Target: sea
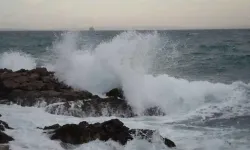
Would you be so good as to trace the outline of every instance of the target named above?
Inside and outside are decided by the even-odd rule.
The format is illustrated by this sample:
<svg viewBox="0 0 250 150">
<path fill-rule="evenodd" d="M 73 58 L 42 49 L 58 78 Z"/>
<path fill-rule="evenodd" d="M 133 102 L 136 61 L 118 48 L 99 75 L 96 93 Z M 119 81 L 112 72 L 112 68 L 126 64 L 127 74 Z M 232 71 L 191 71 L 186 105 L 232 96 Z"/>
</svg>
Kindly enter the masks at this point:
<svg viewBox="0 0 250 150">
<path fill-rule="evenodd" d="M 175 141 L 178 150 L 250 150 L 250 144 L 250 30 L 241 30 L 195 30 L 151 31 L 4 31 L 0 32 L 0 68 L 7 68 L 15 71 L 21 69 L 31 69 L 37 67 L 45 67 L 49 70 L 55 72 L 57 77 L 72 87 L 89 91 L 95 94 L 102 95 L 113 88 L 119 87 L 123 89 L 127 101 L 139 116 L 131 118 L 117 118 L 130 128 L 154 129 L 163 136 Z M 16 139 L 10 143 L 11 150 L 64 150 L 59 141 L 53 141 L 35 127 L 41 127 L 58 123 L 62 125 L 68 123 L 78 123 L 84 120 L 91 123 L 104 121 L 118 117 L 113 116 L 91 117 L 78 118 L 71 116 L 56 115 L 47 113 L 43 107 L 23 107 L 14 105 L 0 105 L 1 120 L 8 122 L 15 130 L 8 130 L 7 133 Z M 98 140 L 68 148 L 76 150 L 162 150 L 169 149 L 156 138 L 152 143 L 139 139 L 134 139 L 123 146 L 112 141 L 102 142 Z M 147 107 L 158 106 L 165 112 L 166 116 L 144 116 L 142 113 Z"/>
</svg>

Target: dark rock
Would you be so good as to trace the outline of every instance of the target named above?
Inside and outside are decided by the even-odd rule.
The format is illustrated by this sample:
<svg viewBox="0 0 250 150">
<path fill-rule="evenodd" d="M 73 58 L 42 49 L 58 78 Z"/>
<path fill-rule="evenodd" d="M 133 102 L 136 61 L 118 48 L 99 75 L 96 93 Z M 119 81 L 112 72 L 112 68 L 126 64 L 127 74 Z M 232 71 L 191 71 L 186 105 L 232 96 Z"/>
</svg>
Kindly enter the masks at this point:
<svg viewBox="0 0 250 150">
<path fill-rule="evenodd" d="M 164 144 L 171 148 L 174 147 L 176 147 L 175 143 L 167 138 L 164 138 Z"/>
<path fill-rule="evenodd" d="M 13 71 L 5 68 L 4 69 L 0 69 L 0 73 L 12 72 Z"/>
<path fill-rule="evenodd" d="M 123 123 L 116 119 L 112 119 L 114 120 L 107 121 L 103 123 L 88 124 L 84 122 L 79 123 L 79 125 L 73 124 L 67 124 L 58 129 L 54 131 L 54 133 L 51 137 L 52 140 L 60 139 L 61 141 L 65 143 L 76 144 L 81 144 L 89 142 L 98 139 L 104 141 L 111 139 L 118 142 L 124 145 L 127 141 L 132 139 L 132 138 L 128 132 L 128 128 L 123 125 Z"/>
<path fill-rule="evenodd" d="M 44 129 L 45 130 L 57 129 L 61 127 L 59 124 L 55 124 L 51 126 L 45 126 Z"/>
<path fill-rule="evenodd" d="M 31 70 L 32 73 L 36 73 L 40 75 L 40 76 L 44 76 L 49 75 L 49 73 L 46 68 L 38 68 Z"/>
<path fill-rule="evenodd" d="M 49 72 L 46 68 L 35 68 L 37 69 L 28 70 L 22 69 L 13 73 L 11 70 L 5 69 L 0 69 L 0 104 L 9 104 L 13 103 L 18 104 L 24 106 L 33 106 L 45 101 L 47 106 L 56 102 L 61 102 L 60 104 L 56 104 L 50 107 L 49 113 L 57 114 L 63 111 L 55 111 L 59 109 L 66 111 L 68 115 L 81 116 L 111 116 L 128 117 L 132 117 L 136 116 L 132 108 L 126 101 L 123 94 L 122 90 L 117 88 L 110 91 L 105 94 L 109 97 L 107 98 L 101 98 L 96 95 L 93 96 L 90 92 L 86 91 L 81 91 L 74 89 L 60 81 L 55 77 L 53 72 Z M 145 111 L 144 115 L 165 115 L 161 110 L 156 107 L 153 107 Z M 77 104 L 76 110 L 71 109 L 74 104 L 69 105 L 69 103 L 73 102 L 77 103 L 81 100 L 81 104 Z"/>
<path fill-rule="evenodd" d="M 0 131 L 5 131 L 5 129 L 3 125 L 1 123 L 0 125 Z"/>
<path fill-rule="evenodd" d="M 117 88 L 113 89 L 106 93 L 106 96 L 110 97 L 121 98 L 123 99 L 124 98 L 123 91 L 120 89 Z"/>
<path fill-rule="evenodd" d="M 14 82 L 16 81 L 10 80 L 4 80 L 4 82 L 3 80 L 1 84 L 3 85 L 0 85 L 6 89 L 15 89 L 19 87 L 19 83 Z"/>
<path fill-rule="evenodd" d="M 0 118 L 2 116 L 0 113 Z"/>
<path fill-rule="evenodd" d="M 23 69 L 21 69 L 15 72 L 22 73 L 27 72 L 27 70 Z"/>
<path fill-rule="evenodd" d="M 84 128 L 88 126 L 89 125 L 88 122 L 84 121 L 80 122 L 78 125 L 82 128 Z"/>
<path fill-rule="evenodd" d="M 0 144 L 4 144 L 10 142 L 8 141 L 13 141 L 14 139 L 6 134 L 0 131 Z"/>
<path fill-rule="evenodd" d="M 9 126 L 6 122 L 5 122 L 1 120 L 0 121 L 0 125 L 3 125 L 4 128 L 9 129 L 14 129 L 10 127 Z"/>
<path fill-rule="evenodd" d="M 29 79 L 30 81 L 39 80 L 40 79 L 40 75 L 37 73 L 32 73 L 31 75 L 30 73 Z"/>
<path fill-rule="evenodd" d="M 113 115 L 121 117 L 131 117 L 136 116 L 132 109 L 127 103 L 125 100 L 122 100 L 114 98 L 107 98 L 103 99 L 99 98 L 100 99 L 93 99 L 89 101 L 84 101 L 84 103 L 82 107 L 82 109 L 86 116 L 111 116 Z"/>
<path fill-rule="evenodd" d="M 1 79 L 4 79 L 2 80 L 13 78 L 21 75 L 21 73 L 15 72 L 3 72 L 1 75 Z"/>
<path fill-rule="evenodd" d="M 27 82 L 23 83 L 20 85 L 20 89 L 28 91 L 42 90 L 42 88 L 46 85 L 41 81 L 35 81 L 31 82 Z"/>
<path fill-rule="evenodd" d="M 89 142 L 98 139 L 102 141 L 106 141 L 110 139 L 124 145 L 129 141 L 133 139 L 133 136 L 136 136 L 140 138 L 145 139 L 151 142 L 152 136 L 155 131 L 149 130 L 134 129 L 130 130 L 119 120 L 117 119 L 111 119 L 113 120 L 106 121 L 102 123 L 88 124 L 88 123 L 84 121 L 79 123 L 78 125 L 74 124 L 68 124 L 64 125 L 61 127 L 49 133 L 52 134 L 50 138 L 53 140 L 60 140 L 65 143 L 76 144 L 81 144 Z M 163 142 L 169 147 L 175 147 L 175 145 L 171 140 L 164 138 L 162 138 Z"/>
</svg>

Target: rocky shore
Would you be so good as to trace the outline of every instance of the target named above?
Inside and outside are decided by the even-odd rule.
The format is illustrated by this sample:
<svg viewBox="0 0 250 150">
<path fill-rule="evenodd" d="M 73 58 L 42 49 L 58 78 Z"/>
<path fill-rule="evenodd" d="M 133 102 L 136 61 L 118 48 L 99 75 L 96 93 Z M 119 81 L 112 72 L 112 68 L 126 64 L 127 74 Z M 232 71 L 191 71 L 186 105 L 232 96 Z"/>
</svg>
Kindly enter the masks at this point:
<svg viewBox="0 0 250 150">
<path fill-rule="evenodd" d="M 54 72 L 47 71 L 47 68 L 37 68 L 32 70 L 26 70 L 22 69 L 14 72 L 7 69 L 0 69 L 0 104 L 17 104 L 23 106 L 33 106 L 44 107 L 46 111 L 52 114 L 69 115 L 80 117 L 87 117 L 106 116 L 129 117 L 133 117 L 137 115 L 129 104 L 128 105 L 122 90 L 117 88 L 105 93 L 106 98 L 102 98 L 87 91 L 75 89 L 61 82 L 55 77 Z M 58 124 L 42 128 L 36 130 L 43 129 L 45 134 L 47 134 L 51 140 L 59 140 L 63 143 L 76 144 L 83 144 L 98 139 L 102 141 L 113 140 L 123 145 L 135 138 L 147 139 L 150 143 L 156 132 L 152 130 L 134 129 L 130 129 L 123 124 L 119 119 L 114 119 L 101 123 L 90 124 L 84 121 L 77 124 L 68 124 L 61 126 Z M 9 149 L 8 143 L 15 139 L 4 132 L 7 130 L 16 130 L 9 126 L 6 122 L 0 120 L 0 149 Z M 156 107 L 148 108 L 144 113 L 144 115 L 165 115 L 161 110 Z M 159 136 L 162 142 L 169 147 L 175 147 L 175 143 L 168 139 Z"/>
<path fill-rule="evenodd" d="M 64 146 L 68 144 L 76 145 L 83 144 L 96 140 L 105 141 L 112 140 L 119 143 L 119 144 L 124 145 L 135 138 L 138 139 L 143 139 L 149 142 L 153 142 L 153 138 L 158 138 L 162 144 L 170 148 L 176 147 L 175 143 L 169 139 L 161 136 L 160 134 L 153 130 L 143 129 L 130 129 L 123 124 L 120 120 L 116 119 L 112 119 L 101 123 L 90 124 L 84 120 L 78 124 L 67 124 L 63 125 L 55 124 L 50 126 L 46 126 L 42 128 L 38 127 L 37 126 L 37 130 L 43 130 L 40 134 L 45 134 L 52 140 L 57 140 L 61 141 L 61 145 Z M 16 130 L 9 126 L 6 122 L 0 120 L 0 150 L 9 150 L 9 143 L 15 139 L 3 132 L 6 130 Z M 68 147 L 63 147 L 66 148 Z"/>
<path fill-rule="evenodd" d="M 106 93 L 107 98 L 102 98 L 87 91 L 82 91 L 71 87 L 61 82 L 55 77 L 54 72 L 47 71 L 47 68 L 38 68 L 31 70 L 26 70 L 22 69 L 18 71 L 13 72 L 12 70 L 4 69 L 0 69 L 0 104 L 12 104 L 10 103 L 18 104 L 22 106 L 40 106 L 45 107 L 46 111 L 53 114 L 70 115 L 78 117 L 97 116 L 107 116 L 130 117 L 136 116 L 135 112 L 134 112 L 132 107 L 128 105 L 123 94 L 122 90 L 118 89 L 114 89 Z M 145 110 L 144 115 L 165 115 L 161 110 L 155 107 Z"/>
</svg>

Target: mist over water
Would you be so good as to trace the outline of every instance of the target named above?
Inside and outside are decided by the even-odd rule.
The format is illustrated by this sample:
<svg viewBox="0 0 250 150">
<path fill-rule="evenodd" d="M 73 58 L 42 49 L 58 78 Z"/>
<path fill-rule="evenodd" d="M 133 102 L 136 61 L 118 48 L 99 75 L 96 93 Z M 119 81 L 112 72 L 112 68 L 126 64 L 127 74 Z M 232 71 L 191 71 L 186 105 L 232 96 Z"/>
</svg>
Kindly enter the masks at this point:
<svg viewBox="0 0 250 150">
<path fill-rule="evenodd" d="M 240 59 L 227 66 L 228 68 L 224 68 L 223 63 L 219 64 L 218 56 L 225 58 L 226 62 L 228 57 L 232 57 L 235 53 L 228 55 L 230 53 L 216 54 L 220 52 L 213 51 L 192 52 L 190 57 L 184 49 L 188 50 L 188 46 L 180 46 L 178 42 L 169 39 L 167 33 L 163 36 L 158 32 L 143 32 L 129 31 L 118 34 L 107 40 L 102 40 L 93 46 L 94 40 L 88 40 L 85 36 L 78 32 L 67 32 L 63 33 L 56 39 L 53 42 L 46 52 L 38 56 L 25 53 L 25 50 L 4 52 L 0 54 L 0 68 L 6 68 L 14 70 L 25 69 L 31 69 L 37 66 L 44 66 L 50 70 L 55 71 L 55 74 L 58 79 L 75 88 L 89 91 L 100 95 L 114 88 L 122 88 L 127 101 L 142 118 L 139 118 L 139 122 L 150 122 L 151 125 L 166 132 L 166 125 L 176 123 L 169 135 L 173 134 L 173 138 L 188 149 L 193 149 L 192 145 L 188 148 L 185 142 L 190 142 L 198 147 L 196 138 L 205 136 L 206 141 L 202 143 L 204 149 L 211 149 L 211 143 L 218 143 L 213 149 L 227 149 L 225 141 L 216 136 L 216 142 L 212 136 L 205 131 L 211 129 L 199 129 L 203 126 L 219 126 L 218 124 L 228 127 L 232 126 L 236 128 L 236 122 L 250 115 L 250 85 L 248 82 L 239 80 L 232 80 L 228 83 L 220 81 L 213 82 L 209 80 L 199 80 L 199 75 L 195 74 L 191 81 L 175 72 L 177 69 L 190 74 L 195 70 L 202 76 L 204 72 L 202 64 L 208 64 L 209 69 L 219 70 L 218 72 L 214 72 L 214 76 L 226 69 L 237 68 L 232 65 L 239 64 L 239 67 L 248 67 L 248 57 L 244 55 L 244 60 Z M 145 141 L 133 141 L 125 147 L 120 148 L 112 142 L 108 147 L 106 144 L 97 141 L 83 146 L 87 149 L 94 144 L 96 148 L 110 149 L 110 145 L 114 146 L 118 149 L 132 149 L 138 144 L 136 149 L 144 149 L 143 145 Z M 155 106 L 161 108 L 167 115 L 160 118 L 144 118 L 142 112 L 146 109 Z M 232 131 L 221 131 L 219 127 L 218 131 L 210 132 L 226 135 L 230 135 Z M 183 62 L 184 58 L 192 61 Z M 246 123 L 250 121 L 247 119 L 242 121 Z M 181 129 L 178 133 L 174 128 Z M 241 53 L 238 52 L 239 57 L 242 58 Z M 186 132 L 187 137 L 181 132 Z M 198 33 L 190 36 L 198 36 Z M 229 76 L 223 75 L 221 76 L 226 78 Z M 132 121 L 139 123 L 136 119 Z M 213 65 L 214 62 L 219 65 Z M 192 134 L 195 129 L 195 135 Z M 151 147 L 156 145 L 147 145 Z"/>
</svg>

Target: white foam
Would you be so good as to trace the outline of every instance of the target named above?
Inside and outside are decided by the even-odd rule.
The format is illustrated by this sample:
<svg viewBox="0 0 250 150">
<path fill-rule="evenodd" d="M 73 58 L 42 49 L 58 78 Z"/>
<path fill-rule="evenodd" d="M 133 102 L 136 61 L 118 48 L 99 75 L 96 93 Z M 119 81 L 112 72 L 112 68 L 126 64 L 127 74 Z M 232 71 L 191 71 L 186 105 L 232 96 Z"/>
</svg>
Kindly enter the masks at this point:
<svg viewBox="0 0 250 150">
<path fill-rule="evenodd" d="M 139 114 L 149 107 L 156 106 L 160 107 L 169 115 L 176 117 L 184 117 L 197 116 L 207 117 L 217 113 L 224 113 L 224 116 L 241 115 L 246 115 L 250 114 L 249 110 L 250 106 L 248 93 L 250 88 L 249 84 L 239 82 L 235 82 L 231 84 L 213 83 L 205 81 L 190 81 L 169 76 L 166 69 L 178 64 L 174 58 L 182 57 L 176 48 L 176 44 L 168 40 L 164 39 L 156 32 L 142 33 L 131 31 L 121 33 L 108 41 L 104 41 L 96 46 L 93 50 L 89 46 L 85 47 L 86 43 L 80 43 L 83 41 L 80 33 L 76 32 L 66 32 L 62 34 L 62 37 L 55 41 L 49 54 L 49 51 L 40 58 L 50 70 L 54 70 L 58 78 L 68 84 L 76 88 L 87 90 L 95 94 L 100 95 L 113 88 L 120 87 L 123 89 L 128 102 L 134 109 Z M 0 55 L 0 68 L 6 68 L 16 70 L 23 69 L 33 69 L 36 65 L 36 59 L 29 55 L 19 51 L 15 52 L 5 52 Z M 157 74 L 156 70 L 161 70 L 161 68 L 165 70 L 167 74 Z"/>
<path fill-rule="evenodd" d="M 20 51 L 11 51 L 9 52 L 5 52 L 1 54 L 0 55 L 0 68 L 5 68 L 10 69 L 14 71 L 16 71 L 22 69 L 32 69 L 36 67 L 36 63 L 35 58 L 34 58 L 30 55 Z"/>
<path fill-rule="evenodd" d="M 45 113 L 44 109 L 32 107 L 23 107 L 15 105 L 0 105 L 0 114 L 2 114 L 1 120 L 6 121 L 15 130 L 7 130 L 6 133 L 13 137 L 15 140 L 9 143 L 12 150 L 42 150 L 46 149 L 55 150 L 61 150 L 65 149 L 61 146 L 59 141 L 50 140 L 48 136 L 42 133 L 42 130 L 37 129 L 37 127 L 42 127 L 58 123 L 58 124 L 63 125 L 67 123 L 73 123 L 77 124 L 82 121 L 88 121 L 89 123 L 102 122 L 116 117 L 101 117 L 79 118 L 68 116 L 54 115 Z M 119 118 L 124 124 L 130 128 L 134 128 L 145 129 L 145 128 L 158 130 L 161 135 L 169 138 L 175 142 L 178 150 L 194 150 L 199 149 L 204 150 L 208 150 L 212 148 L 216 150 L 226 149 L 230 150 L 248 150 L 247 146 L 248 141 L 242 141 L 242 137 L 237 142 L 238 137 L 232 136 L 240 131 L 233 129 L 214 129 L 198 127 L 194 130 L 191 128 L 174 128 L 176 125 L 165 125 L 161 122 L 167 119 L 166 117 L 154 117 L 150 119 L 150 117 L 140 117 L 138 118 Z M 112 141 L 102 142 L 98 140 L 74 147 L 78 150 L 84 149 L 91 150 L 95 150 L 99 149 L 106 150 L 164 150 L 169 149 L 160 142 L 159 142 L 158 138 L 154 138 L 152 144 L 144 140 L 140 140 L 136 139 L 129 142 L 124 146 Z"/>
<path fill-rule="evenodd" d="M 147 33 L 140 33 L 131 31 L 122 33 L 114 37 L 112 40 L 100 43 L 95 49 L 80 48 L 78 45 L 80 34 L 72 32 L 65 33 L 60 41 L 56 42 L 53 49 L 57 57 L 54 63 L 54 67 L 56 74 L 61 80 L 74 87 L 87 90 L 93 93 L 102 93 L 114 88 L 119 87 L 123 88 L 126 97 L 128 101 L 139 114 L 146 108 L 154 106 L 159 106 L 168 114 L 181 115 L 191 113 L 202 108 L 206 107 L 210 110 L 210 105 L 221 105 L 227 107 L 232 107 L 239 104 L 246 99 L 245 89 L 239 88 L 240 84 L 236 82 L 232 84 L 212 83 L 205 81 L 190 81 L 183 79 L 178 79 L 165 74 L 153 75 L 154 67 L 165 68 L 173 64 L 176 57 L 182 57 L 176 49 L 176 45 L 171 46 L 171 42 L 165 42 L 157 32 Z M 168 43 L 169 50 L 161 48 Z M 156 64 L 162 61 L 165 57 L 165 64 Z M 248 87 L 250 86 L 241 82 L 244 86 Z"/>
</svg>

